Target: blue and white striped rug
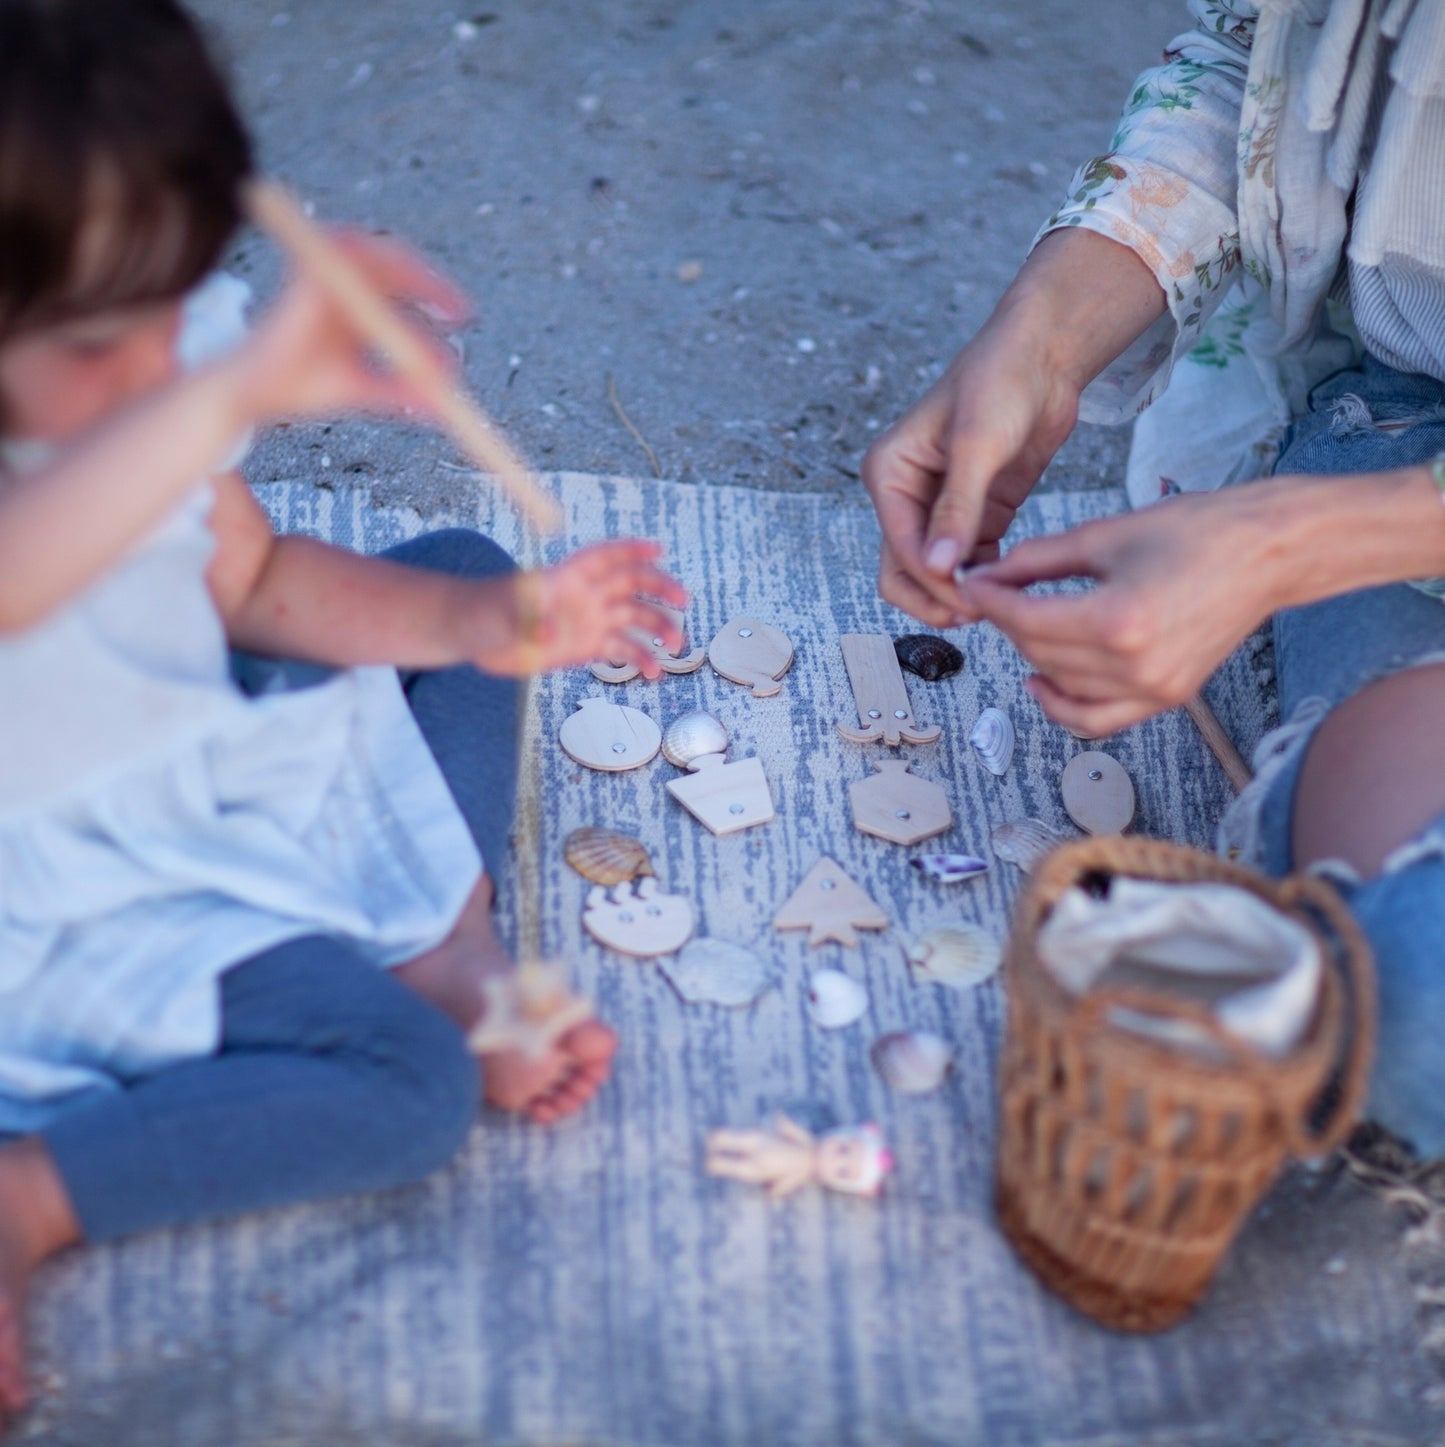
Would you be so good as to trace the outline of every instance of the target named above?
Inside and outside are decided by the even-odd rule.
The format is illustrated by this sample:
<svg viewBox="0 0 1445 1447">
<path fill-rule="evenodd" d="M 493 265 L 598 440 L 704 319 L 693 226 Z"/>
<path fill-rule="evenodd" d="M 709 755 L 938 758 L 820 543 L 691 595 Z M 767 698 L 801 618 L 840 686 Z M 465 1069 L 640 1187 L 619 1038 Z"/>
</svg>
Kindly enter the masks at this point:
<svg viewBox="0 0 1445 1447">
<path fill-rule="evenodd" d="M 1404 1444 L 1435 1435 L 1412 1295 L 1383 1207 L 1331 1174 L 1291 1180 L 1249 1229 L 1196 1317 L 1159 1339 L 1116 1338 L 1071 1314 L 1015 1261 L 992 1221 L 993 1080 L 1005 1004 L 996 981 L 966 994 L 911 983 L 900 941 L 956 914 L 1003 933 L 1020 878 L 1010 865 L 949 893 L 919 878 L 902 850 L 852 828 L 846 790 L 883 751 L 841 741 L 834 723 L 856 720 L 837 635 L 910 627 L 875 595 L 877 524 L 861 500 L 567 475 L 559 479 L 569 547 L 607 535 L 655 535 L 696 597 L 687 621 L 694 644 L 741 611 L 775 622 L 793 639 L 797 659 L 778 697 L 760 701 L 708 671 L 607 690 L 583 670 L 544 679 L 533 693 L 506 927 L 521 948 L 565 959 L 624 1040 L 614 1081 L 583 1117 L 546 1131 L 487 1115 L 453 1168 L 416 1189 L 145 1239 L 57 1264 L 44 1276 L 36 1314 L 44 1399 L 22 1441 L 109 1447 L 326 1444 L 447 1447 L 486 1443 L 660 1447 L 1086 1444 Z M 994 630 L 957 634 L 968 664 L 953 681 L 908 684 L 918 719 L 943 725 L 941 742 L 907 751 L 917 772 L 947 787 L 957 823 L 935 846 L 985 852 L 990 824 L 1027 813 L 1064 825 L 1057 775 L 1081 745 L 1045 720 L 1022 689 L 1023 662 Z M 664 887 L 691 897 L 703 932 L 754 946 L 773 963 L 776 986 L 742 1012 L 681 1003 L 655 965 L 604 952 L 579 927 L 587 885 L 562 863 L 561 839 L 580 823 L 620 825 L 646 842 Z M 580 769 L 556 747 L 556 732 L 579 698 L 602 691 L 659 719 L 704 706 L 728 724 L 735 757 L 758 754 L 773 785 L 774 823 L 716 840 L 666 795 L 667 762 L 612 776 Z M 882 1197 L 871 1201 L 807 1191 L 783 1203 L 700 1172 L 707 1129 L 758 1124 L 781 1106 L 818 1122 L 877 1120 L 898 1161 Z M 1152 721 L 1105 744 L 1135 778 L 1140 831 L 1208 845 L 1229 786 L 1183 714 Z M 258 490 L 279 524 L 371 552 L 429 527 L 466 522 L 527 556 L 512 514 L 487 491 L 465 517 L 422 518 L 354 492 L 278 484 Z M 771 915 L 822 853 L 835 857 L 895 921 L 851 951 L 772 931 Z M 874 1036 L 913 1024 L 956 1042 L 959 1067 L 941 1092 L 918 1099 L 889 1094 L 867 1062 Z M 848 1031 L 822 1034 L 804 1012 L 807 972 L 828 962 L 866 982 L 872 1010 Z M 1212 685 L 1209 697 L 1246 757 L 1267 720 L 1253 662 L 1243 651 Z M 1008 708 L 1019 732 L 1014 765 L 1001 779 L 981 769 L 966 739 L 980 707 Z M 1119 508 L 1119 494 L 1046 495 L 1024 510 L 1021 531 L 1053 530 Z"/>
</svg>

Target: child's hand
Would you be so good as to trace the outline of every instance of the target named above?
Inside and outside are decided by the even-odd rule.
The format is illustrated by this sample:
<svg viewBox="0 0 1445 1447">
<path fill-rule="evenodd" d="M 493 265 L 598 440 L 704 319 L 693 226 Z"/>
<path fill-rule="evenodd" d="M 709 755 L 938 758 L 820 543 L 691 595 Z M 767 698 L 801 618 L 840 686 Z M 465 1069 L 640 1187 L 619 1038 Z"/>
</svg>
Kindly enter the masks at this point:
<svg viewBox="0 0 1445 1447">
<path fill-rule="evenodd" d="M 689 597 L 681 585 L 654 565 L 662 550 L 655 542 L 633 540 L 600 543 L 583 549 L 554 567 L 520 574 L 511 579 L 514 628 L 509 642 L 472 652 L 472 661 L 487 672 L 515 676 L 603 660 L 636 664 L 650 680 L 662 672 L 648 645 L 656 638 L 672 649 L 681 646 L 681 631 L 658 603 L 684 608 Z"/>
<path fill-rule="evenodd" d="M 244 422 L 259 423 L 283 416 L 326 416 L 353 409 L 397 412 L 412 409 L 430 411 L 425 399 L 375 357 L 371 344 L 324 287 L 302 272 L 291 275 L 282 293 L 237 355 L 237 365 L 242 369 Z M 442 323 L 455 326 L 471 311 L 464 296 L 409 248 L 396 242 L 352 232 L 331 232 L 330 239 L 380 292 Z M 439 377 L 453 378 L 458 370 L 456 356 L 418 321 L 410 322 L 413 332 L 429 353 Z"/>
</svg>

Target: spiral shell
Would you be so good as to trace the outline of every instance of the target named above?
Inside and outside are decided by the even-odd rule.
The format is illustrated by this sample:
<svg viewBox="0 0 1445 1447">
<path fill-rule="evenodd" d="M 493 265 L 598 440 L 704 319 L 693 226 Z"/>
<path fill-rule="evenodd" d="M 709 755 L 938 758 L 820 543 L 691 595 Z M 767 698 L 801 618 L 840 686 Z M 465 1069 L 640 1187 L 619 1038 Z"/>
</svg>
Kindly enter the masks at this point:
<svg viewBox="0 0 1445 1447">
<path fill-rule="evenodd" d="M 901 667 L 930 682 L 940 680 L 958 672 L 964 667 L 964 656 L 958 648 L 946 639 L 926 634 L 907 634 L 894 640 L 895 653 Z"/>
<path fill-rule="evenodd" d="M 991 831 L 992 850 L 999 859 L 1015 864 L 1024 874 L 1031 874 L 1041 859 L 1066 840 L 1066 836 L 1041 820 L 1027 817 L 1001 823 Z"/>
<path fill-rule="evenodd" d="M 867 1011 L 869 1003 L 868 994 L 863 985 L 840 970 L 823 969 L 814 972 L 810 978 L 808 994 L 808 1008 L 813 1021 L 823 1029 L 838 1029 L 852 1024 Z"/>
<path fill-rule="evenodd" d="M 1015 730 L 1010 718 L 1004 711 L 996 708 L 986 708 L 981 713 L 970 735 L 970 740 L 984 765 L 994 774 L 1000 776 L 1006 772 L 1012 759 L 1015 743 Z"/>
<path fill-rule="evenodd" d="M 987 861 L 974 856 L 962 854 L 928 854 L 912 858 L 909 862 L 921 874 L 938 883 L 949 884 L 967 881 L 986 873 L 989 867 Z"/>
<path fill-rule="evenodd" d="M 931 930 L 904 949 L 905 958 L 921 979 L 960 990 L 969 988 L 991 978 L 1002 962 L 1002 945 L 991 933 L 969 922 L 958 922 L 952 925 Z"/>
<path fill-rule="evenodd" d="M 870 1055 L 874 1068 L 886 1084 L 900 1093 L 918 1095 L 929 1093 L 940 1086 L 951 1068 L 954 1057 L 953 1047 L 939 1036 L 927 1031 L 902 1031 L 881 1036 L 873 1044 Z"/>
<path fill-rule="evenodd" d="M 726 753 L 730 737 L 725 726 L 713 716 L 702 710 L 695 710 L 680 716 L 671 723 L 664 734 L 661 747 L 664 757 L 678 768 L 686 769 L 696 759 L 705 755 Z"/>
<path fill-rule="evenodd" d="M 571 832 L 564 841 L 563 850 L 567 863 L 584 878 L 608 888 L 654 872 L 646 851 L 638 840 L 614 830 L 597 826 L 584 826 Z"/>
</svg>

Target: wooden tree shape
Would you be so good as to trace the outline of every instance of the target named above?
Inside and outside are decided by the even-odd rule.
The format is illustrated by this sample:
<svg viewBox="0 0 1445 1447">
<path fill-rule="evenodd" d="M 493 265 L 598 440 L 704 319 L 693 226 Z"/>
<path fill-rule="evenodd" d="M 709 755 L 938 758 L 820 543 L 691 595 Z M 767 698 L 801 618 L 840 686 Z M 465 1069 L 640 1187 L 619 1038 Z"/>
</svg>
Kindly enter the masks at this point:
<svg viewBox="0 0 1445 1447">
<path fill-rule="evenodd" d="M 849 947 L 858 945 L 857 929 L 885 930 L 891 921 L 862 888 L 853 881 L 834 860 L 824 857 L 812 869 L 777 913 L 772 924 L 779 930 L 806 928 L 810 930 L 809 945 L 816 946 L 830 939 Z"/>
</svg>

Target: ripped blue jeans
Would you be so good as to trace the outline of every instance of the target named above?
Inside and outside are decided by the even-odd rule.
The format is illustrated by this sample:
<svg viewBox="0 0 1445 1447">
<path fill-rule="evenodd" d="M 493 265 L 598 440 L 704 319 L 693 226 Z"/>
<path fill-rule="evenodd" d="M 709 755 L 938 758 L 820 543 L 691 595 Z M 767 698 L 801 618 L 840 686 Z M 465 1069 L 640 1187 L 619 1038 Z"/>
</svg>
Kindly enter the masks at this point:
<svg viewBox="0 0 1445 1447">
<path fill-rule="evenodd" d="M 1274 629 L 1282 727 L 1263 741 L 1256 755 L 1257 779 L 1223 822 L 1220 844 L 1234 845 L 1267 873 L 1280 876 L 1294 868 L 1291 827 L 1295 790 L 1312 735 L 1329 710 L 1378 677 L 1428 660 L 1445 662 L 1445 602 L 1401 583 L 1347 594 L 1276 615 Z M 1392 855 L 1379 875 L 1364 882 L 1330 873 L 1371 942 L 1377 963 L 1380 1014 L 1377 1054 L 1367 1114 L 1430 1156 L 1445 1154 L 1445 820 L 1445 814 Z M 1401 373 L 1367 355 L 1360 369 L 1337 373 L 1314 389 L 1308 414 L 1293 423 L 1275 467 L 1276 474 L 1336 474 L 1381 471 L 1430 460 L 1445 449 L 1445 386 L 1427 376 Z"/>
</svg>

